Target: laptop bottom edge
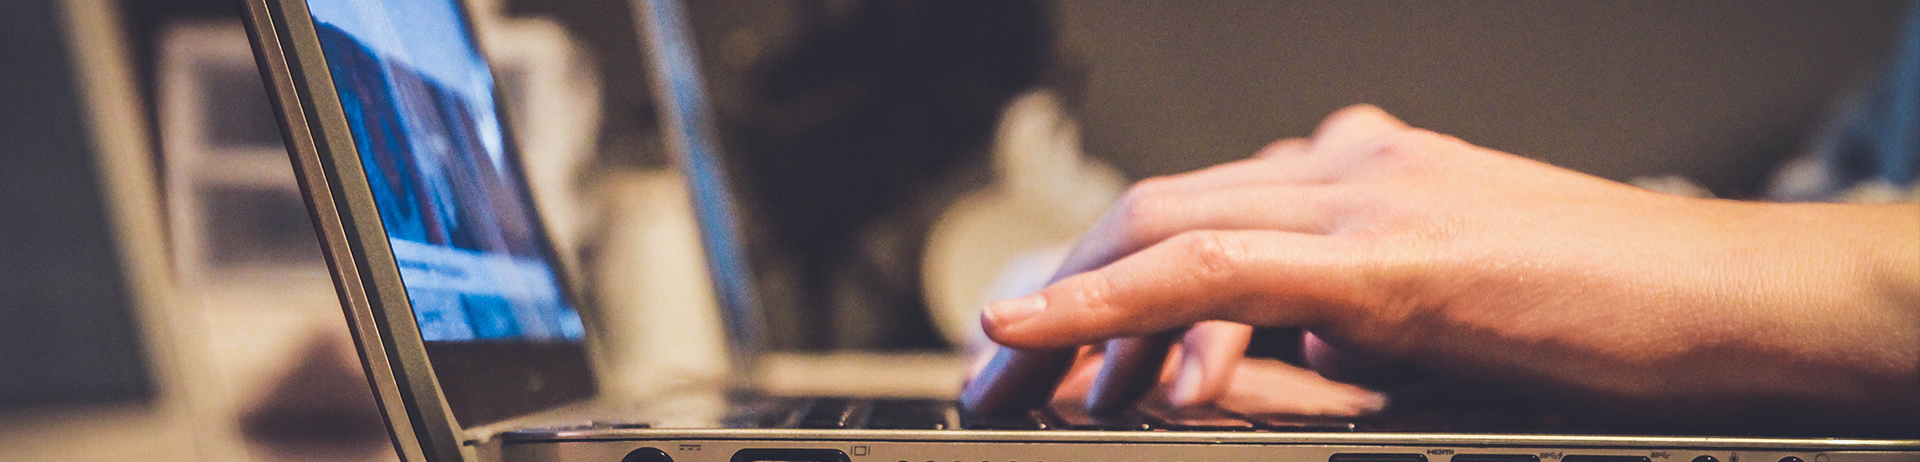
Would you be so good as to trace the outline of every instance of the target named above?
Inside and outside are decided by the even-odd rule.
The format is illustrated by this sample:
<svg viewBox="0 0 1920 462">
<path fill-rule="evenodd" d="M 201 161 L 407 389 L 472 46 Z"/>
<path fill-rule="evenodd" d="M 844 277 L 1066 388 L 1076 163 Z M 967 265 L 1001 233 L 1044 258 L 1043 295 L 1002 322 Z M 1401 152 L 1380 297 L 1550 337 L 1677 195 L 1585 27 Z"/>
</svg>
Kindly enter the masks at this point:
<svg viewBox="0 0 1920 462">
<path fill-rule="evenodd" d="M 1810 439 L 1607 437 L 1543 435 L 1358 434 L 1346 435 L 1263 433 L 952 431 L 861 431 L 606 429 L 513 432 L 492 443 L 503 460 L 530 461 L 687 462 L 719 461 L 734 462 L 1186 462 L 1219 461 L 1409 462 L 1843 462 L 1920 461 L 1920 442 Z"/>
</svg>

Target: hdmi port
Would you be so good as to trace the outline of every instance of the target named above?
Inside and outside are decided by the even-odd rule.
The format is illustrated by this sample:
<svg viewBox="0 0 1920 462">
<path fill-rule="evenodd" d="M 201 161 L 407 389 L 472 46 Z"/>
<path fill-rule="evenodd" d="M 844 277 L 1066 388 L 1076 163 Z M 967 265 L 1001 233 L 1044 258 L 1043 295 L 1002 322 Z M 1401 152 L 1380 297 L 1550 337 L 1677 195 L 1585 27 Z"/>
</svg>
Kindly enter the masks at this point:
<svg viewBox="0 0 1920 462">
<path fill-rule="evenodd" d="M 1331 456 L 1328 462 L 1427 462 L 1425 455 L 1416 453 L 1339 453 Z"/>
<path fill-rule="evenodd" d="M 751 448 L 737 451 L 731 458 L 731 462 L 850 462 L 849 456 L 845 452 L 835 449 L 777 449 Z"/>
</svg>

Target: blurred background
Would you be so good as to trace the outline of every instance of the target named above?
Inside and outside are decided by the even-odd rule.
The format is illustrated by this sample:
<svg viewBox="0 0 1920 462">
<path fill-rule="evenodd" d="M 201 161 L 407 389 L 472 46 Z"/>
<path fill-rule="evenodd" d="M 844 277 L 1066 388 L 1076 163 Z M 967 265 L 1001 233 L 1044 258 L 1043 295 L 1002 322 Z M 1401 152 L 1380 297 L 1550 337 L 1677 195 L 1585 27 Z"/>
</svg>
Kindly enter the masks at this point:
<svg viewBox="0 0 1920 462">
<path fill-rule="evenodd" d="M 983 301 L 1022 293 L 1128 182 L 1245 157 L 1274 139 L 1307 135 L 1323 115 L 1348 104 L 1375 103 L 1419 127 L 1611 179 L 1695 194 L 1749 199 L 1763 195 L 1775 170 L 1800 151 L 1843 94 L 1873 78 L 1900 36 L 1904 3 L 1889 1 L 1362 2 L 816 1 L 689 1 L 698 47 L 712 93 L 774 348 L 796 359 L 756 373 L 779 379 L 856 358 L 904 365 L 902 394 L 941 394 L 958 384 L 957 350 L 977 337 L 977 308 Z M 380 460 L 392 458 L 314 240 L 238 15 L 230 0 L 9 0 L 0 8 L 0 223 L 0 450 L 0 459 L 76 460 L 131 455 L 160 460 Z M 600 358 L 614 393 L 645 394 L 663 377 L 727 374 L 708 292 L 685 194 L 662 146 L 641 46 L 626 0 L 473 0 L 476 24 L 499 75 L 537 201 L 605 344 Z"/>
</svg>

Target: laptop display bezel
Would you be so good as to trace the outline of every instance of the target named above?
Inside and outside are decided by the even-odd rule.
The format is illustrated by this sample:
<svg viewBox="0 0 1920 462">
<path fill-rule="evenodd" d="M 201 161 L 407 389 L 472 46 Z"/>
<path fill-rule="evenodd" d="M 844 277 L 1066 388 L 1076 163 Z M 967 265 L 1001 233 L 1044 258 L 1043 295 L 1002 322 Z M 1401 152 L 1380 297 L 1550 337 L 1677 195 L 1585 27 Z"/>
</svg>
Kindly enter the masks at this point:
<svg viewBox="0 0 1920 462">
<path fill-rule="evenodd" d="M 461 428 L 482 425 L 590 398 L 597 391 L 583 342 L 427 342 L 422 340 L 410 302 L 324 54 L 306 0 L 246 0 L 246 21 L 300 184 L 372 385 L 404 458 L 453 459 L 461 457 Z M 525 169 L 515 146 L 508 113 L 498 111 L 508 157 L 516 168 Z M 547 261 L 559 261 L 536 210 L 536 238 Z M 469 6 L 460 0 L 451 0 L 461 12 L 469 40 L 479 47 Z M 580 307 L 580 297 L 570 292 L 562 295 L 571 306 Z M 529 204 L 532 196 L 523 180 L 517 187 Z M 566 274 L 555 271 L 561 287 L 567 289 Z M 451 394 L 442 385 L 460 383 Z M 496 84 L 494 101 L 504 101 Z"/>
</svg>

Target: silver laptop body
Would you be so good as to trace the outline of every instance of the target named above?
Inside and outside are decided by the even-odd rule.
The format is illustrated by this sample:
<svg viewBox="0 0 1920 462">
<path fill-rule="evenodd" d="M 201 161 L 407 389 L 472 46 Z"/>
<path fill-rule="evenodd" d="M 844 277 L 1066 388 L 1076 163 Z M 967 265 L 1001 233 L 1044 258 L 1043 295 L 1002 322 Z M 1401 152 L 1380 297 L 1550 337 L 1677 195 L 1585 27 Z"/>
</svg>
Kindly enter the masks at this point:
<svg viewBox="0 0 1920 462">
<path fill-rule="evenodd" d="M 1812 437 L 1748 437 L 1432 432 L 972 430 L 951 424 L 940 430 L 795 429 L 782 425 L 748 425 L 733 400 L 751 389 L 708 390 L 629 404 L 596 403 L 585 329 L 530 201 L 510 135 L 496 107 L 491 73 L 472 40 L 472 25 L 457 0 L 244 0 L 247 23 L 299 179 L 366 370 L 398 452 L 406 460 L 565 460 L 655 462 L 917 462 L 1318 461 L 1341 462 L 1805 462 L 1920 461 L 1920 440 Z M 754 300 L 682 6 L 675 0 L 641 0 L 634 5 L 648 43 L 666 137 L 696 201 L 709 266 L 728 321 L 736 362 L 751 363 L 760 350 Z"/>
</svg>

